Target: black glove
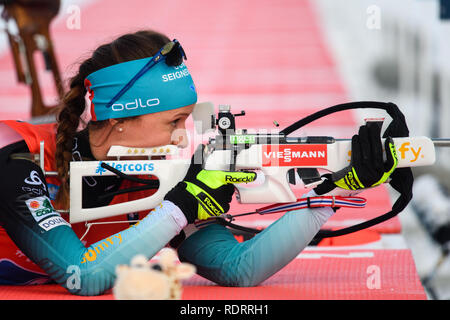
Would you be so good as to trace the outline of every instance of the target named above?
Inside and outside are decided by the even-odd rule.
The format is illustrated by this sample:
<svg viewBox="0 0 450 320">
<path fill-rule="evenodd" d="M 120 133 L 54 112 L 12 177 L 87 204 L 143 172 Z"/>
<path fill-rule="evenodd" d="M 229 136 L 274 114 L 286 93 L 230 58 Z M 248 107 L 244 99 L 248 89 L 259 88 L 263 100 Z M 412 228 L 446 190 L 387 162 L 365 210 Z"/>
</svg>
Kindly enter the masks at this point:
<svg viewBox="0 0 450 320">
<path fill-rule="evenodd" d="M 219 216 L 224 213 L 228 212 L 235 189 L 233 184 L 238 183 L 246 183 L 254 181 L 256 177 L 256 173 L 252 172 L 229 172 L 214 170 L 202 170 L 202 162 L 204 149 L 204 145 L 200 145 L 191 160 L 191 164 L 183 181 L 178 183 L 172 190 L 167 193 L 164 199 L 172 202 L 179 207 L 186 216 L 188 223 L 192 223 L 197 219 L 204 220 L 214 216 Z"/>
<path fill-rule="evenodd" d="M 386 182 L 397 166 L 398 162 L 395 146 L 391 137 L 387 137 L 384 144 L 387 160 L 383 163 L 383 150 L 381 140 L 381 126 L 369 121 L 367 124 L 360 127 L 358 135 L 352 136 L 352 149 L 350 165 L 335 173 L 324 175 L 325 181 L 314 189 L 315 193 L 320 195 L 328 193 L 337 187 L 347 190 L 358 190 L 376 186 Z"/>
</svg>

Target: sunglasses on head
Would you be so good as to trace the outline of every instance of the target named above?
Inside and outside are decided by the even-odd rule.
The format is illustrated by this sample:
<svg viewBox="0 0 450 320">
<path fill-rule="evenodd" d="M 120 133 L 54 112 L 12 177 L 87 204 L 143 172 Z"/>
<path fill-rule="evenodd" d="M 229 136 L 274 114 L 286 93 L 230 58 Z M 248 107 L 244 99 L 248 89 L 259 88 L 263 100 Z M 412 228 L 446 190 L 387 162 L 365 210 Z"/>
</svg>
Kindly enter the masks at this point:
<svg viewBox="0 0 450 320">
<path fill-rule="evenodd" d="M 129 90 L 134 83 L 143 75 L 147 72 L 159 62 L 164 61 L 169 66 L 178 66 L 182 64 L 183 60 L 187 60 L 185 52 L 178 40 L 174 39 L 168 43 L 163 46 L 153 57 L 147 64 L 143 66 L 141 70 L 116 94 L 106 106 L 108 108 L 112 106 L 125 92 Z"/>
<path fill-rule="evenodd" d="M 158 57 L 154 58 L 160 60 L 160 56 L 166 58 L 165 61 L 168 66 L 179 66 L 184 61 L 182 60 L 187 60 L 187 58 L 184 50 L 178 40 L 174 39 L 174 40 L 170 42 L 163 46 L 159 52 L 157 53 Z"/>
</svg>

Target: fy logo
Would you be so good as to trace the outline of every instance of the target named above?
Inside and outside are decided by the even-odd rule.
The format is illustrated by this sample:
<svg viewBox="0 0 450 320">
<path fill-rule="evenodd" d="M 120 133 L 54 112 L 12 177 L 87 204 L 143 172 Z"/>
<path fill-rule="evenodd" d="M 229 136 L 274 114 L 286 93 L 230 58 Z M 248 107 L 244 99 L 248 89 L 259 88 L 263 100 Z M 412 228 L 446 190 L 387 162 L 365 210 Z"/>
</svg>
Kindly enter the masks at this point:
<svg viewBox="0 0 450 320">
<path fill-rule="evenodd" d="M 403 142 L 398 150 L 400 154 L 401 159 L 405 159 L 406 157 L 406 153 L 409 151 L 411 151 L 413 156 L 410 162 L 415 162 L 419 158 L 421 151 L 422 147 L 418 147 L 415 149 L 411 146 L 410 142 Z"/>
<path fill-rule="evenodd" d="M 408 151 L 412 152 L 412 157 L 407 158 L 411 158 L 410 162 L 416 162 L 419 158 L 419 156 L 424 157 L 424 155 L 421 155 L 422 147 L 415 147 L 417 148 L 412 147 L 410 142 L 403 142 L 398 149 L 399 154 L 400 152 L 400 157 L 401 159 L 405 159 Z M 351 151 L 352 150 L 348 151 L 348 160 L 347 160 L 350 164 L 351 160 Z"/>
</svg>

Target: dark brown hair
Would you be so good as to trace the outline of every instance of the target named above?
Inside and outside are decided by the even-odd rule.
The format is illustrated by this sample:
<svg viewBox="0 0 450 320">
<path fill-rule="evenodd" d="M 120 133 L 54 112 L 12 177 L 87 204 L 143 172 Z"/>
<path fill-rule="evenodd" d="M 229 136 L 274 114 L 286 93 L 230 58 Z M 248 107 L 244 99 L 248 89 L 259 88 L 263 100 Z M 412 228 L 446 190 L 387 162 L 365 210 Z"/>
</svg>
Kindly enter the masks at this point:
<svg viewBox="0 0 450 320">
<path fill-rule="evenodd" d="M 92 56 L 80 64 L 77 74 L 70 79 L 69 86 L 69 90 L 62 99 L 60 107 L 57 117 L 56 152 L 55 156 L 58 176 L 61 181 L 61 185 L 56 200 L 59 209 L 67 209 L 69 202 L 69 164 L 72 159 L 73 140 L 76 132 L 80 124 L 81 116 L 85 110 L 85 101 L 86 89 L 84 85 L 85 78 L 90 74 L 102 68 L 123 62 L 150 57 L 157 53 L 160 48 L 170 41 L 168 37 L 160 33 L 148 30 L 123 35 L 111 42 L 100 46 L 93 52 Z M 88 125 L 93 128 L 103 126 L 106 121 L 93 122 Z"/>
</svg>

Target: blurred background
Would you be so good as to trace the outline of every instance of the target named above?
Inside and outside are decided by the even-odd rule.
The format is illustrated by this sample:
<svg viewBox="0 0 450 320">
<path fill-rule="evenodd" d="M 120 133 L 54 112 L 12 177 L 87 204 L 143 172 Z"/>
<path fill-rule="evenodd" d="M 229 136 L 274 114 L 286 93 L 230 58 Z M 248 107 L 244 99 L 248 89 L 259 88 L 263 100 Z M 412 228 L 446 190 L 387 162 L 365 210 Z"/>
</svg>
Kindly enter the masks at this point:
<svg viewBox="0 0 450 320">
<path fill-rule="evenodd" d="M 405 114 L 411 135 L 438 138 L 450 138 L 450 0 L 343 0 L 219 1 L 171 0 L 158 2 L 145 0 L 32 0 L 1 0 L 0 9 L 2 13 L 0 39 L 0 119 L 17 119 L 40 122 L 53 120 L 52 110 L 67 87 L 66 81 L 76 72 L 77 64 L 99 45 L 123 33 L 146 28 L 155 29 L 180 40 L 187 53 L 189 67 L 199 92 L 199 101 L 229 104 L 238 108 L 249 110 L 245 125 L 254 128 L 273 128 L 272 121 L 277 120 L 283 127 L 318 109 L 347 101 L 372 100 L 396 103 Z M 406 210 L 400 214 L 403 236 L 414 257 L 417 270 L 430 299 L 450 299 L 450 260 L 448 256 L 450 240 L 450 148 L 438 148 L 436 166 L 415 168 L 414 198 Z M 344 118 L 336 118 L 319 126 L 321 134 L 347 137 L 355 132 L 349 125 L 367 114 Z M 31 13 L 3 10 L 15 2 L 33 6 Z M 312 127 L 308 133 L 320 134 Z"/>
<path fill-rule="evenodd" d="M 450 1 L 428 0 L 376 1 L 356 0 L 346 1 L 344 6 L 340 1 L 320 0 L 315 1 L 326 38 L 336 60 L 336 64 L 343 79 L 351 100 L 364 100 L 391 101 L 397 104 L 405 115 L 412 136 L 450 137 L 450 5 Z M 418 272 L 430 298 L 441 299 L 450 299 L 450 260 L 448 254 L 450 235 L 450 148 L 436 148 L 437 163 L 432 167 L 413 168 L 415 178 L 413 199 L 407 209 L 399 215 L 402 225 L 402 232 L 413 254 Z"/>
</svg>

